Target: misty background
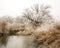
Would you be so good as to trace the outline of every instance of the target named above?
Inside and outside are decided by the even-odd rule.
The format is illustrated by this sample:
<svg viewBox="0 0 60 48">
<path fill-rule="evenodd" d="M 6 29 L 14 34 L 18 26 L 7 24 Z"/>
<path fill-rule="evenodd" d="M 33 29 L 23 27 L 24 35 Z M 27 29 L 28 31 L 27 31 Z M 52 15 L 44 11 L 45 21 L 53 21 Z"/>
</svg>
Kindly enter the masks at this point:
<svg viewBox="0 0 60 48">
<path fill-rule="evenodd" d="M 10 16 L 14 17 L 19 16 L 21 15 L 24 9 L 28 8 L 34 4 L 36 4 L 37 3 L 46 5 L 46 4 L 51 6 L 51 11 L 52 17 L 53 15 L 55 19 L 58 20 L 60 19 L 60 10 L 59 12 L 60 8 L 60 5 L 59 7 L 60 1 L 60 0 L 0 0 L 0 17 L 3 16 Z"/>
</svg>

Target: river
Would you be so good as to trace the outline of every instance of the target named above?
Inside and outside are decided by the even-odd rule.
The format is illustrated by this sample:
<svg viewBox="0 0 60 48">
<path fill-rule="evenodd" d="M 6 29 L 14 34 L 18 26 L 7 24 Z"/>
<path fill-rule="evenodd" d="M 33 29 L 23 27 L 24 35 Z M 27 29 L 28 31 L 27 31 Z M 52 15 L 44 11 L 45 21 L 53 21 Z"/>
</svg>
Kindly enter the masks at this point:
<svg viewBox="0 0 60 48">
<path fill-rule="evenodd" d="M 0 48 L 34 48 L 34 43 L 33 42 L 34 40 L 32 36 L 31 35 L 29 36 L 24 36 L 20 35 L 22 36 L 12 36 L 8 37 L 7 45 L 5 46 L 2 45 Z"/>
</svg>

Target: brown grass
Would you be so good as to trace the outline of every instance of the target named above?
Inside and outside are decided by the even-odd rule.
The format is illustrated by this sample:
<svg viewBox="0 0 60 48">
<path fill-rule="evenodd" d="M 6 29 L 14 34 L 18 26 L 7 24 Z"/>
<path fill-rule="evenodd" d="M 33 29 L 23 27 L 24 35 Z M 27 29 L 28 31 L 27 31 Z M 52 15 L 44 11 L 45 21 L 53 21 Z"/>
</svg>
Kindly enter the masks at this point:
<svg viewBox="0 0 60 48">
<path fill-rule="evenodd" d="M 41 31 L 35 34 L 35 41 L 37 45 L 36 48 L 60 48 L 60 24 L 56 24 L 52 27 L 51 27 L 46 31 Z"/>
<path fill-rule="evenodd" d="M 36 44 L 36 48 L 60 48 L 60 24 L 54 24 L 54 25 L 50 26 L 50 28 L 46 30 L 41 30 L 36 32 L 36 30 L 34 30 L 32 25 L 25 25 L 25 24 L 20 24 L 20 25 L 10 25 L 8 24 L 8 26 L 5 21 L 0 21 L 0 42 L 1 44 L 5 44 L 6 43 L 7 38 L 9 34 L 11 33 L 10 31 L 13 30 L 15 34 L 20 35 L 22 34 L 22 35 L 29 35 L 29 34 L 33 34 L 34 37 L 34 42 Z M 16 30 L 20 30 L 18 32 L 15 32 Z M 14 30 L 15 30 L 15 31 Z M 14 35 L 14 34 L 13 35 Z"/>
</svg>

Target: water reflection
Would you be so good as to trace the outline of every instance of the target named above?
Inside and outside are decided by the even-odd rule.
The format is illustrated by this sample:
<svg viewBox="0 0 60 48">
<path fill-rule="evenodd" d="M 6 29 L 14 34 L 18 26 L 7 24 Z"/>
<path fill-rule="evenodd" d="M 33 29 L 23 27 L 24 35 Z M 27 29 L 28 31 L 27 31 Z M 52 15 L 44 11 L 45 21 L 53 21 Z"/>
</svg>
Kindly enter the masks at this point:
<svg viewBox="0 0 60 48">
<path fill-rule="evenodd" d="M 7 45 L 5 46 L 0 47 L 2 48 L 33 48 L 33 37 L 29 36 L 11 36 L 8 38 Z"/>
<path fill-rule="evenodd" d="M 20 48 L 18 47 L 23 48 L 23 45 L 22 47 L 24 39 L 22 36 L 17 37 L 19 36 L 10 36 L 7 44 L 6 48 Z"/>
</svg>

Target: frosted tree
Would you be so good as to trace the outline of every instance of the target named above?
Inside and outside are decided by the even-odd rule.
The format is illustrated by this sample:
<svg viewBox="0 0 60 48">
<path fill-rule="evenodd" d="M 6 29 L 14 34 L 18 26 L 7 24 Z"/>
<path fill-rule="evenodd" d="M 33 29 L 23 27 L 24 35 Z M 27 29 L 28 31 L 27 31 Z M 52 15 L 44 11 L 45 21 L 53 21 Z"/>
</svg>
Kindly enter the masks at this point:
<svg viewBox="0 0 60 48">
<path fill-rule="evenodd" d="M 33 7 L 26 9 L 24 13 L 23 12 L 23 17 L 24 17 L 28 20 L 29 20 L 31 24 L 35 25 L 35 27 L 40 26 L 45 23 L 51 23 L 53 20 L 51 15 L 50 14 L 49 8 L 51 7 L 42 5 L 41 6 L 38 4 L 34 5 Z"/>
<path fill-rule="evenodd" d="M 13 23 L 13 19 L 14 20 L 11 16 L 4 16 L 0 18 L 1 19 L 5 20 L 9 23 Z"/>
<path fill-rule="evenodd" d="M 17 16 L 15 19 L 15 23 L 23 23 L 23 24 L 27 22 L 27 19 L 23 17 Z"/>
</svg>

